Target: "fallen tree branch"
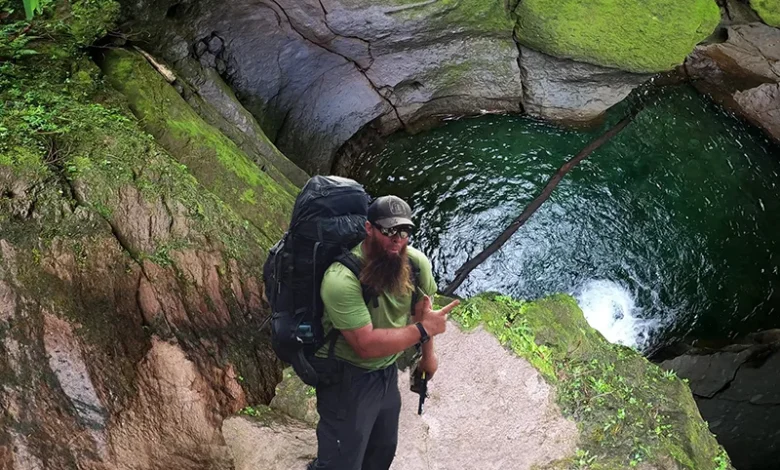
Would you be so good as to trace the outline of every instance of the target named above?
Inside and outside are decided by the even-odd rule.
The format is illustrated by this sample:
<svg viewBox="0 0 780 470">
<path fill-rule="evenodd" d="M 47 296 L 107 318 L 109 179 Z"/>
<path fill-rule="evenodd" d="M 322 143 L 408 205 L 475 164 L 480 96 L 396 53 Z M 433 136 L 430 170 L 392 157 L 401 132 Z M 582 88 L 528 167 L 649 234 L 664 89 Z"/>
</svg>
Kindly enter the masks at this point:
<svg viewBox="0 0 780 470">
<path fill-rule="evenodd" d="M 389 7 L 384 9 L 383 13 L 387 14 L 391 14 L 415 8 L 423 7 L 437 2 L 440 0 L 428 0 L 424 1 L 418 3 L 410 4 L 394 7 Z"/>
<path fill-rule="evenodd" d="M 456 278 L 444 289 L 443 294 L 447 296 L 452 296 L 454 292 L 465 280 L 472 271 L 500 248 L 535 212 L 549 197 L 562 179 L 570 170 L 602 145 L 610 140 L 621 131 L 632 121 L 643 107 L 637 106 L 633 111 L 605 133 L 590 143 L 571 159 L 558 169 L 548 181 L 542 191 L 506 229 L 486 248 L 475 257 L 467 262 L 456 271 Z"/>
</svg>

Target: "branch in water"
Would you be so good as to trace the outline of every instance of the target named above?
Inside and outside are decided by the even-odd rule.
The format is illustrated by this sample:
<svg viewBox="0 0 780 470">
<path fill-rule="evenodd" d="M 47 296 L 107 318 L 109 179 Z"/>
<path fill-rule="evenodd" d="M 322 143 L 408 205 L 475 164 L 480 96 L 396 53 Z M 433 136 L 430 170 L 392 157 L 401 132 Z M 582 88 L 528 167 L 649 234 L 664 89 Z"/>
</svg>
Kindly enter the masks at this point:
<svg viewBox="0 0 780 470">
<path fill-rule="evenodd" d="M 497 239 L 475 257 L 467 262 L 457 270 L 455 279 L 446 288 L 442 293 L 447 296 L 452 296 L 454 292 L 465 280 L 472 271 L 500 248 L 535 212 L 549 197 L 562 179 L 570 170 L 602 145 L 610 140 L 627 126 L 636 116 L 642 108 L 638 105 L 631 113 L 601 136 L 593 141 L 570 160 L 558 169 L 548 181 L 542 191 L 507 228 L 499 235 Z"/>
</svg>

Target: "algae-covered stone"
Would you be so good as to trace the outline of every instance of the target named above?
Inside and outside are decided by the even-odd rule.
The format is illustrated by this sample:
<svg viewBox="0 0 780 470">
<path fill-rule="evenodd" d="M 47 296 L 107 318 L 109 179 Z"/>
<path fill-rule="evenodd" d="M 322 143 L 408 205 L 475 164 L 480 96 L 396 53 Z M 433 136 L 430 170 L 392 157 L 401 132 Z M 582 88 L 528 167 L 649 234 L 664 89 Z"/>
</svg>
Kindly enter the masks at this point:
<svg viewBox="0 0 780 470">
<path fill-rule="evenodd" d="M 710 35 L 720 21 L 720 9 L 713 0 L 692 0 L 688 1 L 666 0 L 599 0 L 588 2 L 573 0 L 522 0 L 516 9 L 517 20 L 516 35 L 522 44 L 550 55 L 635 72 L 656 72 L 668 70 L 682 63 L 698 42 Z"/>
<path fill-rule="evenodd" d="M 776 27 L 780 27 L 780 0 L 751 0 L 750 5 L 759 15 L 766 24 Z"/>
<path fill-rule="evenodd" d="M 277 385 L 274 397 L 270 404 L 271 409 L 277 410 L 297 419 L 314 426 L 319 422 L 319 416 L 316 409 L 316 390 L 312 387 L 304 383 L 294 372 L 291 368 L 287 368 L 283 373 L 283 380 Z"/>
<path fill-rule="evenodd" d="M 219 197 L 271 239 L 280 238 L 288 221 L 294 200 L 295 186 L 281 174 L 277 174 L 275 179 L 261 169 L 232 141 L 211 125 L 207 124 L 151 66 L 141 55 L 121 50 L 113 50 L 106 54 L 103 64 L 103 69 L 110 83 L 127 97 L 131 108 L 142 124 L 165 148 L 168 152 L 189 169 L 199 182 Z"/>
</svg>

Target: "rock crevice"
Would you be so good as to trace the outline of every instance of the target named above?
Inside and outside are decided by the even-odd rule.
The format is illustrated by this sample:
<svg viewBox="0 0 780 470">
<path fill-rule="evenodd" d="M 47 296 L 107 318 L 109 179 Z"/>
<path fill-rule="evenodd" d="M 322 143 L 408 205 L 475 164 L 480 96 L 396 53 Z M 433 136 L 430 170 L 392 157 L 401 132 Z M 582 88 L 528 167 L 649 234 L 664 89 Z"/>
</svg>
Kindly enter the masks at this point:
<svg viewBox="0 0 780 470">
<path fill-rule="evenodd" d="M 770 470 L 780 456 L 780 430 L 776 427 L 780 419 L 780 331 L 773 330 L 748 337 L 744 340 L 721 349 L 705 348 L 690 348 L 686 353 L 660 363 L 663 368 L 675 371 L 679 377 L 687 378 L 703 418 L 709 423 L 710 429 L 729 453 L 736 468 L 743 470 Z"/>
</svg>

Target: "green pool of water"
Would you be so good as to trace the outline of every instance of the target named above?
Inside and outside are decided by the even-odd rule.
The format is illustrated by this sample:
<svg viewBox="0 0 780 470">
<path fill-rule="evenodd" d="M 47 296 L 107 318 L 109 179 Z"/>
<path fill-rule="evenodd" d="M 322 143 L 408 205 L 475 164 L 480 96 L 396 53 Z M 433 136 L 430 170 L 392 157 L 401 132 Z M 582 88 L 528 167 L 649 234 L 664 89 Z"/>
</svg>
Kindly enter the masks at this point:
<svg viewBox="0 0 780 470">
<path fill-rule="evenodd" d="M 508 243 L 471 274 L 456 293 L 466 296 L 489 290 L 529 299 L 556 292 L 574 293 L 592 325 L 611 340 L 645 349 L 676 339 L 733 337 L 762 328 L 780 327 L 780 297 L 777 293 L 780 246 L 780 151 L 758 131 L 728 114 L 688 86 L 668 88 L 646 95 L 639 93 L 611 111 L 603 127 L 589 131 L 565 129 L 524 117 L 495 116 L 457 120 L 422 135 L 393 135 L 383 148 L 367 150 L 357 176 L 373 195 L 396 194 L 411 201 L 419 227 L 412 243 L 431 258 L 440 289 L 446 286 L 462 263 L 482 250 L 524 209 L 559 167 L 641 100 L 647 105 L 629 127 L 570 172 L 549 199 Z"/>
</svg>

